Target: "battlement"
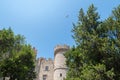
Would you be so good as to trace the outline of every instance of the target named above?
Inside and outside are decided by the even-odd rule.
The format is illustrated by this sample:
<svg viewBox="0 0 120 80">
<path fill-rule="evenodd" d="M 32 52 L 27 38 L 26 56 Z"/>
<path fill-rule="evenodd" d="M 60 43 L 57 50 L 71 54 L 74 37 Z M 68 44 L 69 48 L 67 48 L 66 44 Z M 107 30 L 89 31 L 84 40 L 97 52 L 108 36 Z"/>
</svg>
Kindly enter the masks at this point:
<svg viewBox="0 0 120 80">
<path fill-rule="evenodd" d="M 46 61 L 53 61 L 53 59 L 51 58 L 45 59 L 47 58 L 41 57 L 36 60 L 41 61 L 41 60 Z"/>
<path fill-rule="evenodd" d="M 36 56 L 37 56 L 37 50 L 34 46 L 33 49 L 33 50 Z"/>
<path fill-rule="evenodd" d="M 66 45 L 57 45 L 54 49 L 54 55 L 56 55 L 56 53 L 60 51 L 64 51 L 69 50 L 70 47 Z"/>
</svg>

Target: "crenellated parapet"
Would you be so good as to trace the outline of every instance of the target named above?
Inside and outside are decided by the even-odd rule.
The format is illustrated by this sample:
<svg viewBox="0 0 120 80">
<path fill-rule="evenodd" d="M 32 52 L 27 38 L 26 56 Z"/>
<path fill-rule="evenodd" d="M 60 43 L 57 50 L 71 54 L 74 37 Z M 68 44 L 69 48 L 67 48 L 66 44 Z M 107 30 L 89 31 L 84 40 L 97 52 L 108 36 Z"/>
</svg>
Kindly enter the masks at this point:
<svg viewBox="0 0 120 80">
<path fill-rule="evenodd" d="M 57 53 L 61 51 L 66 51 L 70 49 L 70 47 L 66 45 L 57 45 L 54 49 L 54 57 L 56 54 Z"/>
<path fill-rule="evenodd" d="M 53 62 L 53 59 L 51 58 L 46 59 L 46 58 L 41 57 L 37 59 L 37 63 L 38 65 L 43 62 L 43 63 L 46 62 Z"/>
</svg>

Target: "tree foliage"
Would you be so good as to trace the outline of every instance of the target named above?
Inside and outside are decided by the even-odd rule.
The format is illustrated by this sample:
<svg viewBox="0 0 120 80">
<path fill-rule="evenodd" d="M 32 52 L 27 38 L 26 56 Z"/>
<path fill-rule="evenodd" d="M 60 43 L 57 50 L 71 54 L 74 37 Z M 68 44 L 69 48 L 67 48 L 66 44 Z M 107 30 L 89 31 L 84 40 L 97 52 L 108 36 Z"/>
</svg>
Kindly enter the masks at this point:
<svg viewBox="0 0 120 80">
<path fill-rule="evenodd" d="M 76 43 L 76 47 L 71 48 L 65 55 L 67 59 L 66 62 L 69 69 L 67 77 L 67 79 L 74 78 L 70 80 L 74 80 L 113 80 L 119 80 L 120 78 L 120 62 L 119 64 L 120 58 L 120 15 L 120 5 L 112 11 L 112 16 L 108 17 L 106 20 L 102 21 L 100 21 L 100 17 L 97 11 L 96 12 L 97 8 L 92 4 L 88 9 L 86 13 L 84 13 L 83 9 L 80 9 L 78 23 L 73 25 L 74 26 L 72 30 L 73 34 L 73 37 Z"/>
<path fill-rule="evenodd" d="M 36 75 L 35 74 L 34 67 L 35 69 L 35 53 L 32 47 L 30 47 L 32 46 L 25 43 L 25 39 L 24 36 L 18 35 L 14 35 L 14 33 L 10 28 L 8 29 L 4 29 L 0 31 L 0 41 L 1 41 L 0 45 L 1 43 L 0 48 L 1 51 L 0 56 L 1 54 L 0 59 L 0 70 L 1 78 L 2 76 L 5 80 L 5 77 L 9 77 L 10 79 L 11 80 L 32 80 L 34 79 Z"/>
<path fill-rule="evenodd" d="M 4 56 L 2 56 L 3 52 L 4 54 L 8 52 L 8 50 L 9 52 L 12 47 L 13 47 L 14 41 L 14 34 L 12 30 L 11 29 L 10 27 L 7 31 L 6 29 L 0 30 L 0 55 L 1 53 L 0 58 Z"/>
</svg>

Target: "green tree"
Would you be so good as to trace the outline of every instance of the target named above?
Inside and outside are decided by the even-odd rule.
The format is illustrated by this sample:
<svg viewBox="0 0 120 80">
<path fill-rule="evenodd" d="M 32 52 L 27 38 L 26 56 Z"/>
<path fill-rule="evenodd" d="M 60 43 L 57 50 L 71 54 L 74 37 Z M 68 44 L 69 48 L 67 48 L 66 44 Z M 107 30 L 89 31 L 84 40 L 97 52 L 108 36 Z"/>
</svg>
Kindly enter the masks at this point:
<svg viewBox="0 0 120 80">
<path fill-rule="evenodd" d="M 73 25 L 74 26 L 72 31 L 73 33 L 73 37 L 76 43 L 76 47 L 74 47 L 65 54 L 66 58 L 67 58 L 66 62 L 69 69 L 67 77 L 67 79 L 74 78 L 71 80 L 78 80 L 76 79 L 85 80 L 119 80 L 120 78 L 120 62 L 119 64 L 120 56 L 120 15 L 120 6 L 119 6 L 113 10 L 113 12 L 112 16 L 111 16 L 104 21 L 100 21 L 100 17 L 98 13 L 99 12 L 96 12 L 97 9 L 95 8 L 93 4 L 87 9 L 86 15 L 83 10 L 84 9 L 80 9 L 78 23 Z"/>
<path fill-rule="evenodd" d="M 14 45 L 14 34 L 12 30 L 11 29 L 11 28 L 7 29 L 0 30 L 0 59 L 4 58 L 8 55 L 7 54 Z M 3 56 L 3 54 L 4 54 L 4 55 Z"/>
<path fill-rule="evenodd" d="M 6 40 L 6 42 L 1 44 L 4 46 L 3 53 L 1 50 L 2 54 L 1 52 L 2 56 L 1 57 L 5 56 L 3 57 L 5 58 L 1 58 L 0 63 L 1 63 L 0 66 L 0 71 L 2 78 L 3 76 L 5 80 L 5 77 L 9 77 L 10 79 L 11 80 L 16 80 L 14 79 L 21 80 L 33 80 L 35 77 L 36 76 L 35 73 L 34 68 L 35 70 L 35 52 L 31 46 L 25 43 L 25 39 L 24 36 L 18 35 L 14 35 L 13 31 L 10 29 L 6 30 L 7 29 L 3 29 L 3 30 L 0 31 L 4 31 L 4 30 L 7 32 L 5 33 L 9 33 L 9 30 L 11 31 L 13 35 L 12 34 L 12 39 L 14 41 L 9 41 L 10 40 L 9 37 L 11 38 L 10 36 L 11 36 L 10 34 L 5 34 L 5 37 L 4 36 L 0 38 L 2 39 L 0 40 Z M 6 46 L 9 45 L 10 42 L 11 44 L 10 46 Z M 7 36 L 7 40 L 3 38 L 5 38 L 6 38 Z M 3 35 L 4 35 L 4 33 L 0 34 Z M 7 41 L 8 40 L 8 44 L 6 43 Z M 0 48 L 2 48 L 1 45 Z"/>
</svg>

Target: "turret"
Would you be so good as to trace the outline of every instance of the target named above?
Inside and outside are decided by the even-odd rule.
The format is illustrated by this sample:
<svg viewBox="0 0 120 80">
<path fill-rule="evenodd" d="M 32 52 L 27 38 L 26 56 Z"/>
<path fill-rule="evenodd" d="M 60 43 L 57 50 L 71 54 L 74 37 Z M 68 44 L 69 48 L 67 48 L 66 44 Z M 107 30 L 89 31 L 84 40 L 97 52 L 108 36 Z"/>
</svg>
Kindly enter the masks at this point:
<svg viewBox="0 0 120 80">
<path fill-rule="evenodd" d="M 64 55 L 64 54 L 68 49 L 69 51 L 69 46 L 65 45 L 57 45 L 54 49 L 54 80 L 64 80 L 64 79 L 66 76 L 67 68 L 66 63 L 66 59 Z"/>
</svg>

